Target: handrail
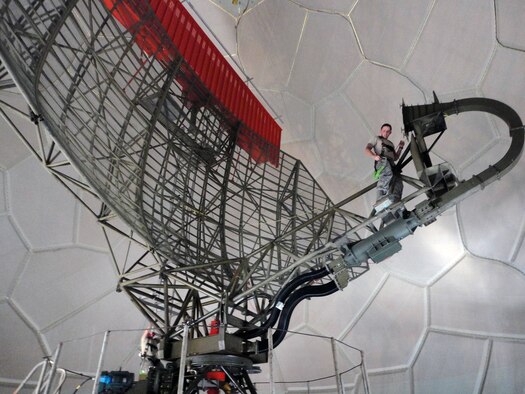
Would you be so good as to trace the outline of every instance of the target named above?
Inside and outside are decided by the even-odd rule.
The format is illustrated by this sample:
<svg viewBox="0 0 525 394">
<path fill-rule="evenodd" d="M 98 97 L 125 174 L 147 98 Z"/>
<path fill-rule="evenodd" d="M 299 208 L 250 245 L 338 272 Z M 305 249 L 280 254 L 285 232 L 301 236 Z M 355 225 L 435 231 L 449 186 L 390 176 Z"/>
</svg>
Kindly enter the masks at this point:
<svg viewBox="0 0 525 394">
<path fill-rule="evenodd" d="M 53 376 L 48 377 L 50 379 L 47 384 L 42 385 L 43 382 L 46 375 L 46 371 L 49 364 L 54 364 L 52 360 L 45 359 L 36 364 L 31 370 L 28 374 L 17 387 L 12 394 L 18 394 L 22 390 L 29 380 L 38 369 L 42 367 L 42 372 L 36 387 L 33 393 L 38 394 L 42 392 L 42 390 L 51 385 Z M 57 368 L 55 373 L 60 374 L 60 378 L 55 389 L 52 393 L 55 394 L 59 393 L 62 386 L 66 378 L 66 371 L 61 368 Z"/>
</svg>

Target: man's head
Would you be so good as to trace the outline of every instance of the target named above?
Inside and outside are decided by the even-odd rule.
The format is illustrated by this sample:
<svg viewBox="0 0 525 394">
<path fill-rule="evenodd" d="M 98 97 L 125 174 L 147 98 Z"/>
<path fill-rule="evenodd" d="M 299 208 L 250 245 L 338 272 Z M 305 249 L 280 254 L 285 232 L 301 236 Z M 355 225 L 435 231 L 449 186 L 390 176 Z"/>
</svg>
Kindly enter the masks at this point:
<svg viewBox="0 0 525 394">
<path fill-rule="evenodd" d="M 392 131 L 392 127 L 390 124 L 386 123 L 385 123 L 381 126 L 380 133 L 381 137 L 386 138 L 388 139 Z"/>
</svg>

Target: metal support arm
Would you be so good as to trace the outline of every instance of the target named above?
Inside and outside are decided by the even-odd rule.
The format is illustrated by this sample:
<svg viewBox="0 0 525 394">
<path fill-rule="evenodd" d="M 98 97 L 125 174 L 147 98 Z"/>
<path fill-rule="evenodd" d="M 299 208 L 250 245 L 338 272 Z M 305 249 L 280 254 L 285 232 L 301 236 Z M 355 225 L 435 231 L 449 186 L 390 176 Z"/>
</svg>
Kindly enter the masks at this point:
<svg viewBox="0 0 525 394">
<path fill-rule="evenodd" d="M 466 198 L 509 172 L 517 163 L 523 151 L 524 141 L 524 126 L 518 114 L 509 106 L 496 100 L 484 98 L 469 98 L 446 103 L 439 103 L 436 97 L 436 102 L 432 104 L 413 106 L 403 106 L 403 116 L 406 133 L 412 131 L 416 134 L 412 140 L 411 149 L 416 160 L 416 166 L 421 167 L 419 172 L 423 182 L 428 181 L 425 169 L 429 168 L 432 162 L 421 159 L 428 153 L 419 151 L 420 147 L 427 145 L 423 141 L 424 137 L 446 129 L 443 121 L 443 116 L 473 111 L 479 111 L 498 116 L 508 125 L 511 139 L 511 143 L 507 152 L 495 165 L 489 165 L 487 169 L 467 180 L 459 182 L 444 193 L 429 193 L 430 198 L 417 205 L 413 211 L 396 220 L 368 237 L 358 242 L 345 244 L 344 237 L 336 242 L 343 253 L 346 265 L 350 268 L 370 259 L 377 263 L 400 251 L 401 247 L 400 240 L 413 233 L 417 227 L 433 222 L 437 216 Z"/>
</svg>

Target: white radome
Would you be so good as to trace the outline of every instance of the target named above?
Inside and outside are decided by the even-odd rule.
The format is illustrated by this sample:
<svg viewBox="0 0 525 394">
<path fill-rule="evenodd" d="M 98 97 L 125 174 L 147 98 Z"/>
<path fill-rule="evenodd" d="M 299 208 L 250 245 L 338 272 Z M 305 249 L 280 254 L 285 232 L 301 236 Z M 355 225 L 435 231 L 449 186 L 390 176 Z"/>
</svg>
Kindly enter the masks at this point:
<svg viewBox="0 0 525 394">
<path fill-rule="evenodd" d="M 433 90 L 441 100 L 478 96 L 500 100 L 511 106 L 525 120 L 525 32 L 522 21 L 525 5 L 521 0 L 406 0 L 394 2 L 343 0 L 267 0 L 233 3 L 229 0 L 191 0 L 193 6 L 281 116 L 283 129 L 282 149 L 301 160 L 336 202 L 371 182 L 371 163 L 363 148 L 384 121 L 393 123 L 393 141 L 401 139 L 401 105 L 431 103 Z M 302 302 L 296 310 L 290 330 L 331 337 L 363 350 L 372 393 L 521 392 L 525 382 L 522 366 L 525 361 L 525 210 L 525 166 L 523 158 L 509 174 L 442 215 L 436 222 L 402 241 L 403 250 L 332 296 Z M 51 353 L 60 341 L 83 338 L 66 346 L 64 357 L 75 371 L 95 369 L 104 330 L 145 329 L 146 321 L 124 294 L 116 293 L 116 274 L 100 230 L 79 203 L 43 168 L 0 119 L 0 260 L 3 268 L 0 277 L 0 393 L 12 390 L 12 382 L 23 378 L 43 356 Z M 493 164 L 507 147 L 508 131 L 500 121 L 481 113 L 447 119 L 449 129 L 434 151 L 436 160 L 448 160 L 463 179 Z M 277 349 L 274 366 L 276 380 L 306 380 L 331 373 L 330 342 L 292 334 Z M 131 331 L 114 340 L 105 368 L 138 371 L 141 331 Z M 16 93 L 0 91 L 0 99 L 24 110 L 24 103 Z M 352 203 L 350 209 L 367 215 L 373 195 Z M 34 125 L 21 117 L 18 126 L 30 130 Z M 267 365 L 254 381 L 267 380 Z M 119 253 L 127 254 L 127 243 L 122 239 Z M 340 360 L 354 361 L 348 352 Z M 358 383 L 354 392 L 363 392 Z"/>
</svg>

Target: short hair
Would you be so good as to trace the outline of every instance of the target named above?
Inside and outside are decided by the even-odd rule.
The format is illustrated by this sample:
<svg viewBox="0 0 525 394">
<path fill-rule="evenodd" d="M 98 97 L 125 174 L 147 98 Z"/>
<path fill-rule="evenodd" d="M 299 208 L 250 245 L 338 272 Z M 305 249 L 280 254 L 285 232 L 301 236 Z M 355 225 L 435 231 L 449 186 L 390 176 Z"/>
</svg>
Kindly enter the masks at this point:
<svg viewBox="0 0 525 394">
<path fill-rule="evenodd" d="M 380 129 L 381 131 L 382 129 L 382 128 L 386 126 L 386 127 L 390 127 L 389 128 L 392 132 L 392 128 L 391 124 L 387 123 L 383 123 Z"/>
</svg>

